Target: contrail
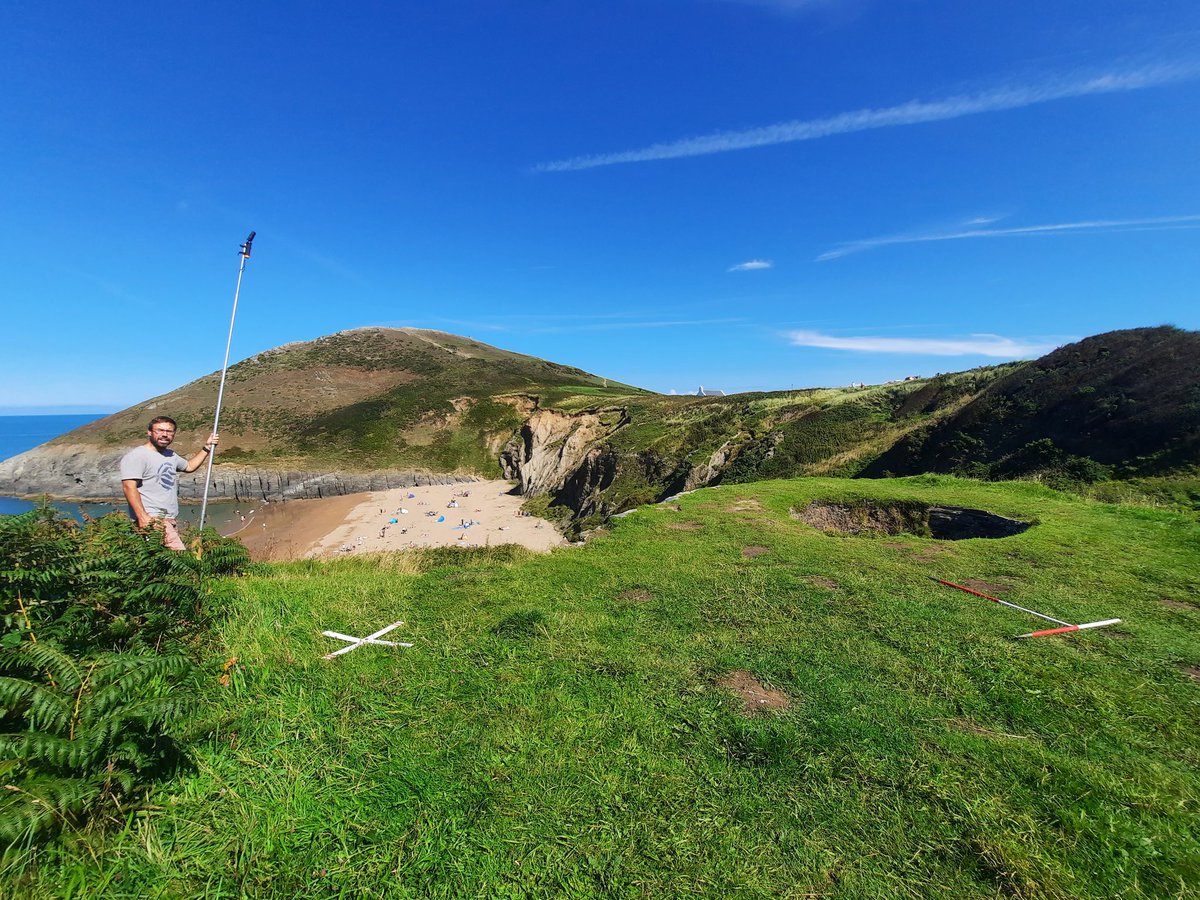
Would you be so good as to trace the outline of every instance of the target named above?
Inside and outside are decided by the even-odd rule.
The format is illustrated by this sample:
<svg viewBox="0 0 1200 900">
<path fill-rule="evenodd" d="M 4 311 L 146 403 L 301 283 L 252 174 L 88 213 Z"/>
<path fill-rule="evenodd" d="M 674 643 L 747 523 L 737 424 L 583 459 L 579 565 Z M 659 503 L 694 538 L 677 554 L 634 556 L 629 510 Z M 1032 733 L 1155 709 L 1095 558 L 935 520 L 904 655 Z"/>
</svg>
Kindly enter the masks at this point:
<svg viewBox="0 0 1200 900">
<path fill-rule="evenodd" d="M 1012 339 L 996 335 L 973 335 L 966 339 L 898 338 L 872 336 L 850 337 L 839 337 L 812 331 L 793 331 L 786 334 L 792 345 L 873 353 L 899 353 L 944 356 L 977 355 L 1009 359 L 1029 358 L 1043 355 L 1061 344 Z"/>
<path fill-rule="evenodd" d="M 1193 78 L 1199 69 L 1195 63 L 1152 66 L 1078 79 L 1059 79 L 1036 85 L 1012 86 L 930 102 L 913 101 L 890 108 L 857 110 L 822 119 L 786 122 L 742 131 L 727 131 L 652 145 L 644 148 L 614 153 L 579 156 L 535 165 L 532 171 L 539 173 L 575 171 L 611 165 L 698 156 L 806 140 L 882 128 L 948 120 L 969 115 L 1021 108 L 1062 99 L 1138 90 Z"/>
<path fill-rule="evenodd" d="M 1077 231 L 1167 230 L 1200 227 L 1200 215 L 1181 215 L 1175 216 L 1117 220 L 1099 220 L 1003 228 L 977 228 L 946 232 L 889 236 L 845 243 L 823 253 L 816 257 L 816 261 L 828 261 L 883 246 L 925 242 L 978 238 L 1058 234 Z"/>
</svg>

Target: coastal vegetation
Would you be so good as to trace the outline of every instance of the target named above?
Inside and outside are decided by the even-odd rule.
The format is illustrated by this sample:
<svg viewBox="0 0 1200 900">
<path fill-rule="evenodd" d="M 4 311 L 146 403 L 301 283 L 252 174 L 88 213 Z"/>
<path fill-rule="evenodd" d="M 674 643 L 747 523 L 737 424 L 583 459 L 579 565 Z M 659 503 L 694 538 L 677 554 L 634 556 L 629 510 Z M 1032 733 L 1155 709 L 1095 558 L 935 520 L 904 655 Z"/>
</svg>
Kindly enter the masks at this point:
<svg viewBox="0 0 1200 900">
<path fill-rule="evenodd" d="M 1200 453 L 1200 334 L 1165 326 L 1095 335 L 1037 359 L 879 385 L 699 397 L 656 394 L 569 367 L 491 347 L 469 338 L 415 329 L 358 329 L 261 353 L 232 367 L 222 418 L 223 443 L 215 473 L 224 497 L 283 495 L 286 483 L 300 495 L 365 489 L 359 473 L 512 478 L 530 502 L 558 517 L 572 536 L 591 530 L 617 513 L 700 486 L 806 476 L 881 477 L 936 472 L 990 480 L 1024 479 L 1103 498 L 1141 497 L 1195 513 Z M 139 437 L 147 415 L 169 408 L 180 422 L 180 447 L 199 442 L 212 421 L 215 374 L 72 432 L 0 467 L 0 486 L 20 484 L 70 497 L 109 486 L 112 448 Z"/>
<path fill-rule="evenodd" d="M 242 545 L 204 533 L 196 553 L 172 554 L 116 516 L 75 526 L 44 508 L 0 521 L 0 719 L 0 883 L 15 897 L 451 897 L 465 896 L 1186 897 L 1200 881 L 1200 747 L 1194 733 L 1200 706 L 1200 335 L 1167 327 L 1097 335 L 1035 360 L 882 385 L 707 397 L 665 396 L 451 335 L 407 329 L 363 329 L 275 349 L 232 367 L 222 462 L 302 473 L 395 471 L 511 476 L 533 510 L 589 542 L 541 557 L 509 546 L 249 566 Z M 47 447 L 71 449 L 71 483 L 85 483 L 88 448 L 104 453 L 138 435 L 150 410 L 171 409 L 185 444 L 208 427 L 215 384 L 212 376 L 75 431 Z M 1043 622 L 929 580 L 951 580 L 1073 623 L 1120 617 L 1117 627 L 1020 641 Z M 326 630 L 362 636 L 394 622 L 407 649 L 368 644 L 330 661 Z M 996 525 L 993 531 L 945 531 L 945 516 Z"/>
<path fill-rule="evenodd" d="M 988 483 L 938 475 L 889 479 L 802 478 L 716 486 L 616 519 L 585 546 L 538 556 L 509 547 L 260 565 L 242 577 L 211 583 L 217 616 L 186 649 L 200 665 L 193 712 L 170 732 L 187 764 L 121 808 L 120 821 L 9 848 L 2 880 L 14 897 L 623 897 L 1084 898 L 1189 896 L 1200 881 L 1200 749 L 1194 731 L 1200 708 L 1200 524 L 1170 510 L 1096 502 L 1028 482 Z M 946 540 L 904 531 L 930 503 L 985 510 L 1030 526 L 1009 538 Z M 1072 622 L 1120 617 L 1118 627 L 1018 641 L 1041 621 L 929 580 L 949 579 Z M 800 520 L 815 501 L 848 509 L 897 508 L 895 533 L 822 530 Z M 412 648 L 363 647 L 329 661 L 325 629 L 361 636 L 398 620 L 405 624 L 389 635 Z"/>
<path fill-rule="evenodd" d="M 237 570 L 249 561 L 242 545 L 207 532 L 197 555 L 167 552 L 156 539 L 139 533 L 125 516 L 112 516 L 80 526 L 45 505 L 22 515 L 0 517 L 0 599 L 4 617 L 0 645 L 0 771 L 5 790 L 0 797 L 0 843 L 10 854 L 30 851 L 49 835 L 93 821 L 117 821 L 141 803 L 151 784 L 174 771 L 184 758 L 176 740 L 196 701 L 194 644 L 219 607 L 217 576 Z"/>
</svg>

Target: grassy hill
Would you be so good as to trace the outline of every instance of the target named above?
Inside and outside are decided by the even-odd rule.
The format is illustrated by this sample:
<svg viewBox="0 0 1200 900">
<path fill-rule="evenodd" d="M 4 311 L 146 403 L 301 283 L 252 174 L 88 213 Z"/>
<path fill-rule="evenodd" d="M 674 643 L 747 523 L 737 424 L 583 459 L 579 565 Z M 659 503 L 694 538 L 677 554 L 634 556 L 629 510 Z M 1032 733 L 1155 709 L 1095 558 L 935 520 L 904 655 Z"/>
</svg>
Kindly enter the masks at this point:
<svg viewBox="0 0 1200 900">
<path fill-rule="evenodd" d="M 1200 461 L 1200 333 L 1164 327 L 1118 331 L 1094 336 L 1059 349 L 996 380 L 971 403 L 927 428 L 906 436 L 868 467 L 865 474 L 912 474 L 929 470 L 1001 478 L 1065 475 L 1084 480 L 1154 476 L 1195 467 Z"/>
<path fill-rule="evenodd" d="M 601 402 L 644 392 L 570 367 L 495 348 L 464 337 L 417 329 L 363 328 L 280 347 L 243 360 L 230 367 L 220 423 L 225 440 L 219 458 L 224 462 L 275 468 L 339 469 L 349 471 L 395 468 L 441 472 L 468 471 L 498 475 L 497 451 L 523 420 L 533 396 L 551 404 L 563 396 Z M 144 434 L 145 422 L 154 414 L 169 414 L 180 423 L 179 446 L 192 446 L 210 430 L 220 375 L 215 373 L 60 437 L 60 443 L 125 444 Z"/>
<path fill-rule="evenodd" d="M 989 479 L 1030 478 L 1073 489 L 1099 483 L 1096 491 L 1112 498 L 1135 495 L 1194 510 L 1200 499 L 1200 334 L 1165 327 L 1112 332 L 1066 346 L 1037 361 L 988 367 L 897 384 L 706 397 L 660 395 L 564 366 L 438 332 L 403 329 L 359 329 L 262 353 L 231 367 L 221 425 L 224 438 L 218 463 L 276 471 L 358 473 L 385 470 L 511 477 L 542 511 L 562 514 L 575 532 L 598 525 L 613 514 L 706 484 L 743 483 L 768 478 L 825 475 L 878 477 L 936 471 Z M 217 378 L 214 374 L 64 436 L 55 443 L 76 453 L 83 444 L 112 451 L 139 438 L 149 415 L 166 411 L 181 422 L 180 446 L 197 446 L 211 423 Z M 40 468 L 48 472 L 39 484 L 73 489 L 79 479 L 48 471 L 60 461 L 51 453 L 26 464 L 20 477 L 30 483 Z M 112 460 L 95 459 L 88 479 L 100 483 Z M 89 463 L 71 460 L 72 473 Z M 1104 487 L 1122 478 L 1121 490 Z"/>
<path fill-rule="evenodd" d="M 195 767 L 157 790 L 117 834 L 88 833 L 3 872 L 13 897 L 491 897 L 1152 898 L 1193 896 L 1200 881 L 1200 582 L 1200 525 L 1167 512 L 1099 504 L 1026 483 L 981 483 L 929 475 L 895 480 L 808 479 L 719 486 L 634 513 L 586 546 L 536 558 L 507 548 L 274 565 L 238 581 L 226 621 L 204 651 L 211 677 L 204 723 L 186 747 Z M 910 535 L 822 533 L 794 517 L 814 499 L 856 503 L 957 504 L 1036 523 L 1013 538 L 948 541 Z M 1117 628 L 1019 642 L 1040 621 L 932 582 L 928 576 L 966 582 L 1072 622 L 1122 617 Z M 320 635 L 327 628 L 358 636 L 399 619 L 412 649 L 363 648 L 328 662 L 318 658 L 340 644 Z"/>
</svg>

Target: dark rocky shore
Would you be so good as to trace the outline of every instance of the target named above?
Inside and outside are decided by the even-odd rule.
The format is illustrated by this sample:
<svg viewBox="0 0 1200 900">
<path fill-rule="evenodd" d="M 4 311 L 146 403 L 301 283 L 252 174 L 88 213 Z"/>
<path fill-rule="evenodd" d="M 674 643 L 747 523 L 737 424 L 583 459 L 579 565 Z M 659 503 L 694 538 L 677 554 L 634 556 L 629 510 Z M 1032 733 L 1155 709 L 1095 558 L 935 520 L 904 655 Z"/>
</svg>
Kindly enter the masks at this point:
<svg viewBox="0 0 1200 900">
<path fill-rule="evenodd" d="M 363 473 L 273 470 L 216 463 L 208 495 L 211 500 L 259 500 L 310 499 L 405 487 L 474 482 L 475 476 L 402 471 L 382 471 Z M 120 498 L 119 460 L 129 447 L 105 450 L 83 445 L 57 445 L 38 447 L 0 463 L 0 494 L 28 497 L 47 495 L 57 499 L 98 500 Z M 194 473 L 181 476 L 179 494 L 182 499 L 201 499 L 206 471 L 203 467 Z"/>
</svg>

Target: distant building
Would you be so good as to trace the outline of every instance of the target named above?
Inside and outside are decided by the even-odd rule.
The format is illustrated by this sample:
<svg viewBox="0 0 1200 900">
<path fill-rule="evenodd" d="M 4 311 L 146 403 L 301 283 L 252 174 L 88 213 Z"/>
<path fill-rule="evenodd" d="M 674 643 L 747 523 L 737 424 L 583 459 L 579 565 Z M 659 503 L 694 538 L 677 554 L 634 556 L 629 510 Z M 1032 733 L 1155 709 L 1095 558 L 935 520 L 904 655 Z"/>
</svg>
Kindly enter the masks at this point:
<svg viewBox="0 0 1200 900">
<path fill-rule="evenodd" d="M 721 397 L 726 396 L 724 392 L 720 390 L 705 389 L 703 385 L 700 385 L 696 394 L 696 396 L 707 397 Z"/>
</svg>

